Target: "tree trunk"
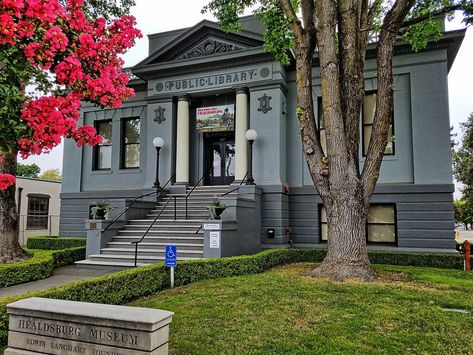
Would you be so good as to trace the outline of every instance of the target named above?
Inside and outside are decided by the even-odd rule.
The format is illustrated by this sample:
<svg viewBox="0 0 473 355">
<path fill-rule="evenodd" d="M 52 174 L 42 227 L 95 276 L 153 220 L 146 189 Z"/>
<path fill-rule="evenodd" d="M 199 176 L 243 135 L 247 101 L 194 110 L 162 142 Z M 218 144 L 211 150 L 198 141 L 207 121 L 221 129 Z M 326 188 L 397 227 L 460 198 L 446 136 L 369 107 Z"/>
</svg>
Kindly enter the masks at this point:
<svg viewBox="0 0 473 355">
<path fill-rule="evenodd" d="M 27 255 L 21 247 L 18 241 L 18 219 L 16 207 L 16 198 L 15 200 L 16 189 L 15 184 L 3 191 L 0 191 L 0 263 L 4 263 L 16 261 L 25 258 Z M 10 174 L 15 176 L 16 172 L 17 156 L 16 152 L 2 153 L 3 160 L 0 164 L 0 170 L 4 173 Z"/>
<path fill-rule="evenodd" d="M 337 281 L 343 281 L 347 279 L 360 279 L 366 281 L 372 281 L 378 278 L 376 272 L 370 267 L 370 263 L 368 257 L 366 243 L 366 229 L 367 211 L 368 207 L 364 203 L 362 197 L 362 189 L 360 183 L 358 186 L 353 188 L 349 188 L 334 195 L 330 200 L 324 204 L 326 210 L 328 231 L 327 254 L 320 266 L 310 273 L 312 276 L 328 278 Z M 347 187 L 352 185 L 347 181 Z"/>
</svg>

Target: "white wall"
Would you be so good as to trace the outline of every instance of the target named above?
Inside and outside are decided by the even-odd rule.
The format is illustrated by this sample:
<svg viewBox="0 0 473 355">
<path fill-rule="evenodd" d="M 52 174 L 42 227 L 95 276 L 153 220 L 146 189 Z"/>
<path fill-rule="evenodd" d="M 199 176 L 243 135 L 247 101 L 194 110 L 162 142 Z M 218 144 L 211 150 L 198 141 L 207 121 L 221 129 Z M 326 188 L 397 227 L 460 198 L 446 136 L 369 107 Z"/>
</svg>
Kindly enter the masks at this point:
<svg viewBox="0 0 473 355">
<path fill-rule="evenodd" d="M 17 177 L 16 186 L 16 192 L 17 206 L 20 205 L 19 218 L 19 241 L 21 245 L 25 245 L 28 237 L 33 236 L 45 236 L 50 235 L 57 236 L 59 233 L 60 196 L 61 188 L 61 182 L 56 182 L 29 178 Z M 49 195 L 48 228 L 44 230 L 40 229 L 28 229 L 27 226 L 28 200 L 28 194 L 40 194 Z M 20 189 L 22 189 L 21 194 L 21 206 L 19 199 Z"/>
</svg>

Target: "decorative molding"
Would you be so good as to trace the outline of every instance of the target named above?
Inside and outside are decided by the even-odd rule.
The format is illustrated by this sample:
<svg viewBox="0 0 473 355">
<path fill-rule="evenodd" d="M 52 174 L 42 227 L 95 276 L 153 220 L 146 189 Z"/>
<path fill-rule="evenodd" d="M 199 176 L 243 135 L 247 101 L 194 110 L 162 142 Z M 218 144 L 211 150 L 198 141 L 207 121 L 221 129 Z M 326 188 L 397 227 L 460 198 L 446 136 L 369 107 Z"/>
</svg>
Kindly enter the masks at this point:
<svg viewBox="0 0 473 355">
<path fill-rule="evenodd" d="M 267 96 L 265 93 L 262 97 L 258 98 L 259 102 L 260 102 L 260 106 L 257 110 L 264 113 L 265 115 L 268 111 L 272 110 L 272 107 L 270 105 L 270 101 L 272 98 L 271 96 Z"/>
<path fill-rule="evenodd" d="M 195 58 L 213 55 L 216 54 L 232 52 L 238 50 L 244 49 L 245 47 L 232 43 L 225 42 L 212 38 L 208 38 L 184 53 L 175 58 L 179 60 Z"/>
<path fill-rule="evenodd" d="M 160 105 L 153 111 L 155 112 L 155 116 L 154 121 L 160 124 L 166 120 L 166 119 L 164 116 L 164 111 L 167 110 Z"/>
</svg>

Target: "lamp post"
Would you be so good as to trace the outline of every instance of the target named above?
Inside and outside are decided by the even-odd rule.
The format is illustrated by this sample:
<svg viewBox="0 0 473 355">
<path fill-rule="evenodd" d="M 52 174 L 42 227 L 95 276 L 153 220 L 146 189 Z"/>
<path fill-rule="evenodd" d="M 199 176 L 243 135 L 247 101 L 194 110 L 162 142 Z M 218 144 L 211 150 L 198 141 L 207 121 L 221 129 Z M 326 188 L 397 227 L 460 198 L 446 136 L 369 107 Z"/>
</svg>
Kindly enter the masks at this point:
<svg viewBox="0 0 473 355">
<path fill-rule="evenodd" d="M 250 129 L 246 131 L 245 136 L 245 137 L 249 144 L 249 158 L 248 175 L 246 185 L 255 185 L 253 176 L 252 172 L 253 158 L 253 144 L 257 137 L 257 133 L 254 129 Z"/>
<path fill-rule="evenodd" d="M 153 187 L 157 189 L 158 192 L 161 188 L 159 178 L 159 156 L 161 148 L 163 147 L 165 142 L 163 138 L 159 137 L 155 137 L 153 140 L 153 145 L 156 149 L 157 155 L 156 170 L 156 174 L 155 181 Z"/>
</svg>

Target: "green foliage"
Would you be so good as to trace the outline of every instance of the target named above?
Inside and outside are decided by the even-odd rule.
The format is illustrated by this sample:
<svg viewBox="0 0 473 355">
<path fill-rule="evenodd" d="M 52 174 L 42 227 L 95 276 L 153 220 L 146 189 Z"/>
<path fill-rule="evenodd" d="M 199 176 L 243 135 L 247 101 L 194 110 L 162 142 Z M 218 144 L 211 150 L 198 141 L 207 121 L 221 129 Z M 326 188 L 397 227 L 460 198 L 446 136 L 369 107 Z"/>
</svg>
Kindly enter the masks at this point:
<svg viewBox="0 0 473 355">
<path fill-rule="evenodd" d="M 52 275 L 54 268 L 70 264 L 74 262 L 85 258 L 85 247 L 77 247 L 60 250 L 51 251 L 37 250 L 27 250 L 33 254 L 31 258 L 20 262 L 8 264 L 0 264 L 0 287 L 7 287 L 28 282 L 44 279 Z"/>
<path fill-rule="evenodd" d="M 21 296 L 8 298 L 0 300 L 0 346 L 6 343 L 8 324 L 6 312 L 6 304 L 27 297 L 41 297 L 109 304 L 122 304 L 133 299 L 151 294 L 169 287 L 169 270 L 161 263 L 127 270 L 97 278 L 71 283 L 63 287 Z M 254 255 L 225 258 L 187 261 L 180 262 L 175 270 L 175 285 L 179 286 L 203 280 L 214 279 L 232 276 L 256 274 L 266 271 L 275 266 L 298 262 L 321 262 L 325 256 L 325 250 L 319 249 L 272 249 Z M 461 269 L 463 265 L 462 256 L 454 254 L 408 254 L 381 252 L 369 252 L 370 258 L 373 263 L 385 263 L 397 265 L 442 267 L 452 269 Z"/>
<path fill-rule="evenodd" d="M 454 169 L 454 174 L 457 181 L 461 182 L 464 186 L 462 189 L 463 198 L 467 204 L 469 208 L 473 208 L 473 113 L 468 116 L 467 121 L 461 124 L 463 135 L 461 146 L 458 150 L 455 151 L 453 155 Z"/>
<path fill-rule="evenodd" d="M 472 206 L 465 200 L 461 199 L 459 200 L 455 200 L 454 202 L 455 222 L 464 224 L 468 223 L 473 224 L 473 210 Z"/>
<path fill-rule="evenodd" d="M 18 176 L 32 178 L 38 178 L 40 171 L 41 170 L 39 166 L 34 163 L 32 164 L 26 164 L 18 163 L 16 169 L 17 173 L 15 174 Z"/>
<path fill-rule="evenodd" d="M 410 43 L 413 50 L 417 52 L 427 47 L 428 42 L 431 40 L 439 40 L 442 36 L 442 30 L 443 26 L 442 22 L 438 21 L 430 20 L 426 20 L 426 21 L 416 24 L 407 29 L 403 35 L 404 39 Z"/>
<path fill-rule="evenodd" d="M 86 238 L 62 238 L 42 236 L 37 237 L 29 237 L 27 241 L 27 248 L 30 249 L 53 250 L 68 249 L 66 248 L 86 247 Z"/>
<path fill-rule="evenodd" d="M 39 176 L 39 178 L 43 180 L 56 181 L 60 181 L 62 180 L 62 176 L 60 171 L 58 170 L 60 169 L 49 169 Z"/>
<path fill-rule="evenodd" d="M 252 9 L 254 14 L 262 20 L 266 28 L 264 35 L 265 42 L 264 47 L 267 51 L 273 54 L 277 60 L 284 64 L 289 64 L 289 51 L 295 47 L 294 37 L 290 23 L 280 7 L 280 2 L 272 0 L 210 0 L 208 4 L 203 8 L 202 12 L 210 12 L 214 14 L 225 31 L 234 32 L 242 30 L 242 26 L 239 20 L 239 16 L 243 15 L 246 10 Z M 416 0 L 405 20 L 410 25 L 404 27 L 402 31 L 404 37 L 411 45 L 415 52 L 425 48 L 429 40 L 437 40 L 441 37 L 444 14 L 451 20 L 455 9 L 463 12 L 464 22 L 468 24 L 473 22 L 473 0 Z M 393 1 L 389 0 L 369 2 L 374 6 L 372 13 L 372 24 L 370 31 L 379 32 L 385 15 L 392 7 Z M 300 1 L 290 0 L 296 14 L 300 14 Z"/>
</svg>

